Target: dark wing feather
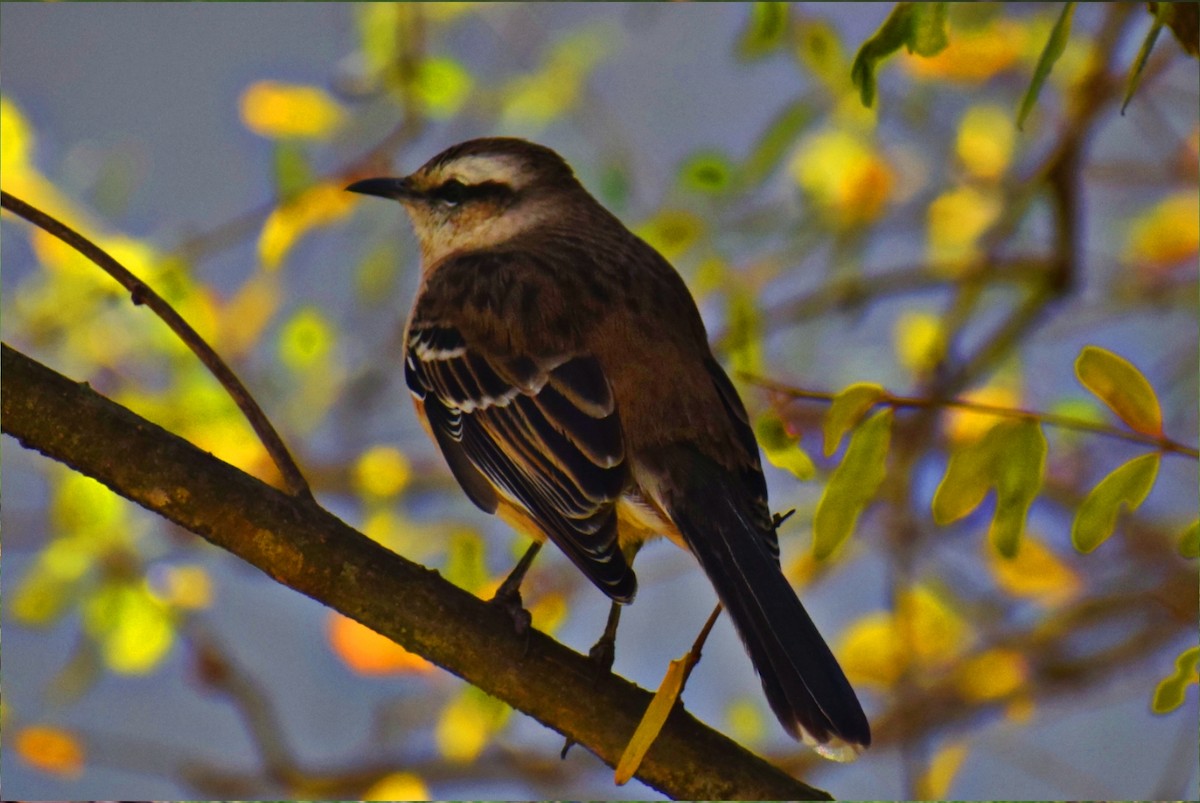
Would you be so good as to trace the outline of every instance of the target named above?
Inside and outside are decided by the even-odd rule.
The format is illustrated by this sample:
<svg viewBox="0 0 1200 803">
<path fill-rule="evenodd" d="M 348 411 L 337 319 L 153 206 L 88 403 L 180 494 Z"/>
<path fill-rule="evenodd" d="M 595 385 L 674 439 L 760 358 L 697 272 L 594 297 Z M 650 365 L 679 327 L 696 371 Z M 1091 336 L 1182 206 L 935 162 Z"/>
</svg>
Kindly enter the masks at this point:
<svg viewBox="0 0 1200 803">
<path fill-rule="evenodd" d="M 415 397 L 422 402 L 433 433 L 457 480 L 475 503 L 487 512 L 495 512 L 499 494 L 518 504 L 599 588 L 618 602 L 631 601 L 637 587 L 634 575 L 618 548 L 615 505 L 628 480 L 621 429 L 610 387 L 598 361 L 587 355 L 564 356 L 551 360 L 492 357 L 470 346 L 455 326 L 417 322 L 410 327 L 406 358 L 406 380 Z"/>
</svg>

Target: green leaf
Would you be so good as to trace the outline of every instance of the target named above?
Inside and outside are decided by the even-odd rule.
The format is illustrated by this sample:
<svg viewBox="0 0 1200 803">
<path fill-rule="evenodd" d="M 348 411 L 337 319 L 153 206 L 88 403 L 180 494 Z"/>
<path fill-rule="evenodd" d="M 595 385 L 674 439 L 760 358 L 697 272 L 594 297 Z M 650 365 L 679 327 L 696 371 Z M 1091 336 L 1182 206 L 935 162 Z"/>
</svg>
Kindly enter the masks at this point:
<svg viewBox="0 0 1200 803">
<path fill-rule="evenodd" d="M 947 3 L 919 3 L 903 2 L 896 4 L 892 12 L 880 27 L 860 48 L 851 67 L 851 80 L 859 90 L 863 105 L 869 108 L 873 105 L 876 91 L 875 69 L 878 62 L 895 52 L 903 45 L 909 52 L 927 57 L 935 55 L 947 46 L 948 39 L 945 29 Z"/>
<path fill-rule="evenodd" d="M 772 174 L 792 148 L 799 136 L 816 118 L 813 108 L 807 102 L 795 101 L 788 105 L 767 127 L 741 166 L 740 185 L 747 188 L 755 186 Z"/>
<path fill-rule="evenodd" d="M 315 178 L 308 161 L 307 154 L 303 146 L 293 139 L 276 140 L 273 155 L 273 168 L 276 193 L 279 198 L 285 200 L 295 197 L 314 183 Z"/>
<path fill-rule="evenodd" d="M 874 497 L 885 475 L 893 412 L 890 408 L 878 412 L 855 430 L 843 459 L 832 476 L 819 501 L 813 522 L 814 544 L 814 555 L 819 561 L 827 558 L 850 536 L 861 513 Z"/>
<path fill-rule="evenodd" d="M 1073 12 L 1075 3 L 1067 2 L 1064 6 L 1049 36 L 1035 68 L 1029 85 L 1020 103 L 1017 118 L 1017 128 L 1022 130 L 1025 121 L 1054 65 L 1064 51 L 1070 35 Z"/>
<path fill-rule="evenodd" d="M 845 388 L 835 396 L 825 417 L 823 428 L 824 432 L 824 452 L 827 457 L 832 455 L 837 449 L 845 433 L 858 424 L 869 410 L 886 395 L 884 390 L 880 385 L 869 383 L 858 383 Z"/>
<path fill-rule="evenodd" d="M 996 488 L 996 508 L 989 531 L 989 539 L 1002 556 L 1011 557 L 1016 554 L 1028 511 L 1043 482 L 1047 446 L 1040 425 L 1032 420 L 1015 420 L 998 423 L 977 441 L 960 448 L 952 455 L 946 473 L 933 496 L 932 513 L 936 524 L 945 525 L 961 519 L 977 508 L 992 487 Z"/>
<path fill-rule="evenodd" d="M 1133 511 L 1137 509 L 1149 493 L 1156 478 L 1161 456 L 1157 453 L 1150 453 L 1132 459 L 1110 473 L 1094 487 L 1085 499 L 1077 512 L 1072 529 L 1072 542 L 1078 551 L 1088 554 L 1112 535 L 1122 505 Z"/>
<path fill-rule="evenodd" d="M 1200 520 L 1196 520 L 1188 527 L 1180 537 L 1179 546 L 1179 551 L 1182 556 L 1186 558 L 1196 558 L 1200 557 Z"/>
<path fill-rule="evenodd" d="M 784 422 L 775 413 L 767 413 L 760 417 L 755 425 L 756 437 L 768 461 L 777 467 L 789 471 L 801 481 L 811 480 L 815 476 L 816 470 L 811 458 L 798 446 L 799 438 L 789 433 Z"/>
<path fill-rule="evenodd" d="M 1181 653 L 1176 659 L 1174 673 L 1160 682 L 1157 686 L 1151 704 L 1152 711 L 1157 714 L 1165 714 L 1178 708 L 1183 704 L 1185 692 L 1188 685 L 1200 683 L 1200 677 L 1197 672 L 1197 668 L 1200 663 L 1200 647 L 1193 646 Z"/>
<path fill-rule="evenodd" d="M 740 37 L 737 47 L 738 55 L 745 59 L 755 59 L 760 58 L 777 49 L 783 44 L 788 30 L 789 4 L 782 2 L 756 2 L 751 7 L 747 24 Z"/>
<path fill-rule="evenodd" d="M 1158 399 L 1150 383 L 1132 363 L 1109 351 L 1095 346 L 1086 346 L 1081 352 L 1075 363 L 1075 372 L 1080 383 L 1094 394 L 1132 429 L 1145 435 L 1162 436 L 1162 417 Z"/>
<path fill-rule="evenodd" d="M 1154 48 L 1154 42 L 1158 42 L 1158 36 L 1163 30 L 1163 13 L 1154 13 L 1154 23 L 1146 33 L 1146 37 L 1141 42 L 1141 47 L 1138 51 L 1138 56 L 1129 67 L 1129 76 L 1126 80 L 1126 93 L 1121 100 L 1121 115 L 1124 116 L 1124 111 L 1133 99 L 1133 95 L 1141 81 L 1141 71 L 1146 69 L 1146 59 L 1150 58 L 1150 53 Z M 1174 6 L 1171 2 L 1159 2 L 1158 8 Z"/>
<path fill-rule="evenodd" d="M 725 191 L 730 186 L 733 172 L 733 165 L 726 156 L 718 152 L 707 151 L 694 154 L 685 161 L 680 169 L 679 175 L 682 186 L 687 190 L 715 195 Z"/>
</svg>

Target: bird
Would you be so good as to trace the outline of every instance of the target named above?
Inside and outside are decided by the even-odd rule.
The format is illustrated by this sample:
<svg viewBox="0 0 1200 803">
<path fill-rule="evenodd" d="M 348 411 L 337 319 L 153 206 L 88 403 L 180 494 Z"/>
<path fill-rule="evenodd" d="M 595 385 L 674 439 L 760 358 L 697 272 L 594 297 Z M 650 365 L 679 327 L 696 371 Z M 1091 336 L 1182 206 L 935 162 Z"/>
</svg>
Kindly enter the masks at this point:
<svg viewBox="0 0 1200 803">
<path fill-rule="evenodd" d="M 851 684 L 780 569 L 778 541 L 754 433 L 740 395 L 710 350 L 704 323 L 685 282 L 668 261 L 588 193 L 564 158 L 548 147 L 510 136 L 465 140 L 439 153 L 410 175 L 361 179 L 345 189 L 400 202 L 419 242 L 421 275 L 403 337 L 404 376 L 419 417 L 470 501 L 532 538 L 533 544 L 501 588 L 511 597 L 542 542 L 553 542 L 612 603 L 610 626 L 638 589 L 631 559 L 643 543 L 662 535 L 697 558 L 741 638 L 773 712 L 787 732 L 829 759 L 855 759 L 871 742 L 870 726 Z"/>
</svg>

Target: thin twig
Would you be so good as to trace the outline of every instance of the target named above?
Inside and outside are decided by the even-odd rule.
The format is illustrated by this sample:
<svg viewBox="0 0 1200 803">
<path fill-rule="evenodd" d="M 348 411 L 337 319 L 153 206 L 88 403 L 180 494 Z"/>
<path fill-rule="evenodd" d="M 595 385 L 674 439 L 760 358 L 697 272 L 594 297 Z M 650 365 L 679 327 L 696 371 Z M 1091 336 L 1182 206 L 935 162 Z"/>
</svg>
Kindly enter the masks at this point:
<svg viewBox="0 0 1200 803">
<path fill-rule="evenodd" d="M 308 484 L 284 443 L 254 398 L 223 360 L 177 312 L 153 290 L 101 248 L 60 221 L 6 192 L 0 191 L 0 205 L 69 245 L 102 269 L 128 290 L 135 305 L 145 305 L 158 315 L 197 356 L 223 386 L 254 429 L 283 478 L 286 490 L 296 497 L 312 500 L 313 496 Z"/>
<path fill-rule="evenodd" d="M 1073 417 L 1020 408 L 1010 408 L 957 398 L 941 399 L 901 396 L 884 390 L 875 406 L 883 405 L 896 409 L 921 409 L 956 408 L 1000 417 L 1029 419 L 1056 428 L 1088 432 L 1112 438 L 1151 446 L 1165 453 L 1174 453 L 1200 460 L 1200 451 L 1166 436 L 1158 437 Z M 832 402 L 837 394 L 800 388 L 746 373 L 739 373 L 740 377 L 765 389 L 797 399 Z"/>
</svg>

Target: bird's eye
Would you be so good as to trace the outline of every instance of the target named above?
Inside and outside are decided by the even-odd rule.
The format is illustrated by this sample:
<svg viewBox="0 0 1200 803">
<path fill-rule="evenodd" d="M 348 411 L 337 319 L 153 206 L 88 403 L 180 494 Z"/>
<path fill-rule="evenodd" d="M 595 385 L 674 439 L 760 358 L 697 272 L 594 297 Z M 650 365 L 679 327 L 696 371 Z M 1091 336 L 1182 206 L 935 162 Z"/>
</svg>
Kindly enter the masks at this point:
<svg viewBox="0 0 1200 803">
<path fill-rule="evenodd" d="M 455 207 L 461 204 L 465 198 L 467 189 L 465 185 L 456 179 L 450 179 L 439 186 L 433 194 L 440 203 L 448 207 Z"/>
</svg>

